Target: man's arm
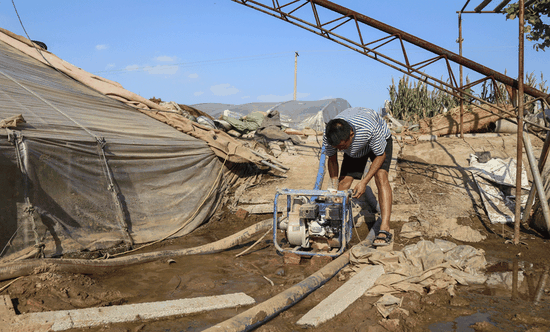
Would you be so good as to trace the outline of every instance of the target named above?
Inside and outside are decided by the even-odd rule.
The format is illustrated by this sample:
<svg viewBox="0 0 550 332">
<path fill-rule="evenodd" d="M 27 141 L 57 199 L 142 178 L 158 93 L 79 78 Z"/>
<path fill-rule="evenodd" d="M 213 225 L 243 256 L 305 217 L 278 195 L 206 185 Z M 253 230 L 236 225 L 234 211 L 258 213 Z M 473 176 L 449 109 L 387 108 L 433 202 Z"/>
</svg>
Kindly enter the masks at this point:
<svg viewBox="0 0 550 332">
<path fill-rule="evenodd" d="M 365 193 L 367 185 L 372 178 L 381 167 L 384 162 L 386 156 L 385 151 L 382 155 L 376 156 L 371 165 L 366 175 L 355 187 L 353 191 L 353 198 L 357 198 L 361 196 Z"/>
<path fill-rule="evenodd" d="M 334 155 L 329 157 L 328 162 L 328 170 L 330 178 L 332 188 L 338 190 L 338 174 L 339 172 L 338 167 L 339 167 L 338 163 L 337 154 Z"/>
</svg>

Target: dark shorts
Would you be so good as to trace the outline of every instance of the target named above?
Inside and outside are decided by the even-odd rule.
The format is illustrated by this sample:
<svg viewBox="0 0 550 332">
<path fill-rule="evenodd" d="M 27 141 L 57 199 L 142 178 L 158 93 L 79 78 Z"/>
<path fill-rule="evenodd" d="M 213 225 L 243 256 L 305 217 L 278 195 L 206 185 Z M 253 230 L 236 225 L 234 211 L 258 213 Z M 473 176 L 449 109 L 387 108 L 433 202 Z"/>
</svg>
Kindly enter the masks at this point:
<svg viewBox="0 0 550 332">
<path fill-rule="evenodd" d="M 367 155 L 359 158 L 355 158 L 351 157 L 346 154 L 344 156 L 340 172 L 340 178 L 347 176 L 351 176 L 355 179 L 360 180 L 365 172 L 366 172 L 365 168 L 369 159 L 372 163 L 376 156 L 371 150 Z M 384 153 L 385 151 L 386 156 L 381 168 L 389 172 L 389 168 L 390 168 L 393 150 L 392 137 L 390 136 L 386 141 L 387 144 Z"/>
</svg>

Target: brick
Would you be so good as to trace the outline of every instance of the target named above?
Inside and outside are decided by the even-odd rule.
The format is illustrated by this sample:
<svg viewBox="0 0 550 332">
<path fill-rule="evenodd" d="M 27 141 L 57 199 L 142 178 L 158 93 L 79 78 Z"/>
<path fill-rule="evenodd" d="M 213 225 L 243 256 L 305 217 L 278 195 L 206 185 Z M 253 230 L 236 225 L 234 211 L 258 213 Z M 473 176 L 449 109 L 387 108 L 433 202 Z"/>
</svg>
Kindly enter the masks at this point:
<svg viewBox="0 0 550 332">
<path fill-rule="evenodd" d="M 301 256 L 293 253 L 284 252 L 283 260 L 284 264 L 295 265 L 299 265 L 301 260 Z"/>
<path fill-rule="evenodd" d="M 248 211 L 241 208 L 240 208 L 235 212 L 235 216 L 240 219 L 243 220 L 247 217 L 249 213 Z"/>
</svg>

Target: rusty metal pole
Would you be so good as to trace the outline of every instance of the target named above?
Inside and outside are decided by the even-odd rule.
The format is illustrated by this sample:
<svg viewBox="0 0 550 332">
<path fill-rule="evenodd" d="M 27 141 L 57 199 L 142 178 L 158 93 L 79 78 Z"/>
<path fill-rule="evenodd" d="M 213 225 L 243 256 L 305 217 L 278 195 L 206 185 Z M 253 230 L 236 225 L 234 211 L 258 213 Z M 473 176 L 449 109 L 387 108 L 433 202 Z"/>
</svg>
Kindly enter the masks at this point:
<svg viewBox="0 0 550 332">
<path fill-rule="evenodd" d="M 521 216 L 521 194 L 522 190 L 521 183 L 523 143 L 523 118 L 524 104 L 523 100 L 524 88 L 523 84 L 524 68 L 524 0 L 519 0 L 519 37 L 518 70 L 518 105 L 517 128 L 518 128 L 517 135 L 517 159 L 516 182 L 516 199 L 515 214 L 514 237 L 513 243 L 516 245 L 519 244 L 519 239 Z"/>
<path fill-rule="evenodd" d="M 460 96 L 460 136 L 463 140 L 464 138 L 463 126 L 464 104 L 464 96 L 461 91 Z M 462 43 L 463 39 L 462 38 L 462 12 L 460 12 L 458 16 L 459 20 L 459 54 L 462 58 Z M 463 67 L 461 63 L 459 69 L 460 83 L 460 87 L 462 91 L 463 85 Z M 465 6 L 466 6 L 469 1 L 468 1 Z"/>
</svg>

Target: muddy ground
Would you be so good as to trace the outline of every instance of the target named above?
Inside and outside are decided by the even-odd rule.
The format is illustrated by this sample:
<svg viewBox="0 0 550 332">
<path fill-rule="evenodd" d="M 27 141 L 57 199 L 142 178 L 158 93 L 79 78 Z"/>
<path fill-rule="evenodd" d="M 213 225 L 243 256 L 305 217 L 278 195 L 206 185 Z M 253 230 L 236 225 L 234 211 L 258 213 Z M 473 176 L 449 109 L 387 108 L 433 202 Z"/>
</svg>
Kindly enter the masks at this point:
<svg viewBox="0 0 550 332">
<path fill-rule="evenodd" d="M 486 273 L 509 272 L 522 274 L 516 293 L 506 286 L 458 286 L 454 298 L 444 289 L 431 294 L 403 293 L 393 295 L 403 298 L 402 306 L 410 315 L 396 314 L 384 319 L 373 304 L 379 297 L 362 296 L 341 314 L 310 331 L 546 331 L 550 329 L 550 297 L 547 284 L 538 304 L 533 301 L 543 270 L 550 265 L 549 242 L 526 225 L 521 227 L 521 244 L 515 245 L 509 242 L 513 235 L 513 225 L 493 225 L 487 217 L 476 186 L 470 173 L 465 170 L 471 153 L 489 151 L 492 157 L 516 157 L 516 139 L 515 135 L 492 136 L 487 134 L 474 138 L 438 138 L 436 142 L 422 141 L 394 142 L 394 161 L 390 178 L 393 189 L 394 214 L 390 223 L 395 235 L 394 251 L 423 239 L 430 240 L 438 238 L 483 249 L 488 263 Z M 117 269 L 102 275 L 72 275 L 60 273 L 37 274 L 19 279 L 0 294 L 10 296 L 18 313 L 23 313 L 149 302 L 244 292 L 260 303 L 280 293 L 320 269 L 328 260 L 302 258 L 299 264 L 284 264 L 283 257 L 274 248 L 272 239 L 269 235 L 245 255 L 235 257 L 258 239 L 259 235 L 242 245 L 218 254 L 181 257 Z M 312 137 L 296 148 L 296 154 L 283 153 L 277 158 L 291 170 L 285 174 L 275 173 L 265 176 L 261 183 L 247 190 L 240 199 L 240 208 L 272 201 L 277 188 L 312 189 L 317 173 L 319 147 Z M 245 217 L 226 209 L 223 216 L 204 225 L 189 235 L 153 246 L 147 250 L 177 249 L 197 246 L 221 239 L 261 220 L 271 218 L 271 214 L 250 214 Z M 176 318 L 128 324 L 120 324 L 91 328 L 84 331 L 201 331 L 250 308 L 242 307 Z M 340 274 L 296 304 L 261 326 L 255 331 L 299 331 L 304 329 L 295 323 L 313 307 L 343 284 L 348 277 Z M 425 220 L 431 227 L 420 237 L 407 238 L 399 235 L 402 225 L 408 221 Z M 460 241 L 451 235 L 456 225 L 469 227 L 487 238 L 479 242 Z M 358 227 L 353 236 L 351 246 L 365 238 L 373 223 L 367 222 Z M 534 155 L 539 156 L 543 142 L 533 137 Z"/>
</svg>

